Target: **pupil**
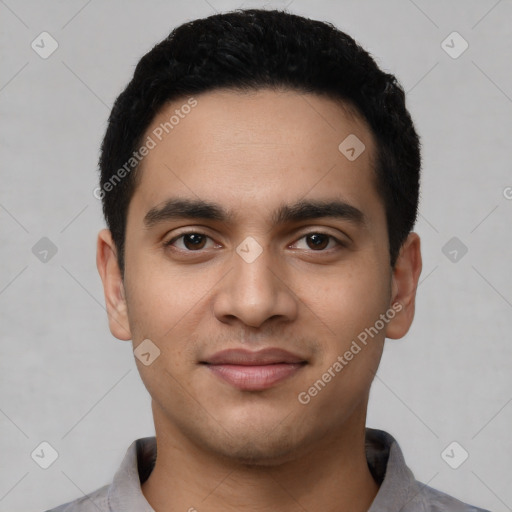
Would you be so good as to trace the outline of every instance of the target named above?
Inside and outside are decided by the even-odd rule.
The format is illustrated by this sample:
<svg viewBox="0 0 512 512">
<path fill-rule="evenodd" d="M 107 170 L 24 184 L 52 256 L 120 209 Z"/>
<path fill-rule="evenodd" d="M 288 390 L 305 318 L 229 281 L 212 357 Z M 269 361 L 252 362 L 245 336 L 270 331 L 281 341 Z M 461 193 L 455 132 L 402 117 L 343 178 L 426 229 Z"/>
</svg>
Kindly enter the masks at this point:
<svg viewBox="0 0 512 512">
<path fill-rule="evenodd" d="M 320 234 L 312 234 L 314 235 L 310 235 L 310 239 L 313 243 L 313 245 L 317 248 L 323 246 L 325 246 L 325 242 L 328 238 L 324 235 Z"/>
<path fill-rule="evenodd" d="M 197 234 L 192 233 L 194 234 L 189 234 L 186 239 L 187 241 L 188 242 L 197 248 L 200 245 L 205 241 L 202 239 L 202 235 L 195 233 Z"/>
</svg>

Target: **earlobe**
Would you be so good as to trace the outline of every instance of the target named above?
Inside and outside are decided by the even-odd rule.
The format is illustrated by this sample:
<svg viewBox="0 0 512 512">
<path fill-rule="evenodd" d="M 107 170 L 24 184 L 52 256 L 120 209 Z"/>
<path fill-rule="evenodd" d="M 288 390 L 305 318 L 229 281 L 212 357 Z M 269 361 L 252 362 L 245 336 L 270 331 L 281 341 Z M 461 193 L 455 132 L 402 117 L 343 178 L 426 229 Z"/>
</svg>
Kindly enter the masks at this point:
<svg viewBox="0 0 512 512">
<path fill-rule="evenodd" d="M 131 339 L 131 334 L 129 326 L 126 301 L 126 296 L 120 270 L 118 265 L 116 248 L 112 238 L 111 232 L 107 229 L 104 229 L 99 232 L 97 242 L 97 253 L 96 260 L 98 271 L 102 280 L 110 330 L 115 337 L 121 340 L 127 341 Z"/>
<path fill-rule="evenodd" d="M 402 246 L 393 270 L 391 289 L 391 302 L 390 307 L 394 304 L 398 303 L 400 308 L 397 314 L 388 324 L 386 330 L 386 337 L 394 339 L 402 338 L 408 331 L 412 323 L 414 317 L 416 292 L 422 268 L 421 247 L 419 236 L 415 233 L 411 232 Z"/>
</svg>

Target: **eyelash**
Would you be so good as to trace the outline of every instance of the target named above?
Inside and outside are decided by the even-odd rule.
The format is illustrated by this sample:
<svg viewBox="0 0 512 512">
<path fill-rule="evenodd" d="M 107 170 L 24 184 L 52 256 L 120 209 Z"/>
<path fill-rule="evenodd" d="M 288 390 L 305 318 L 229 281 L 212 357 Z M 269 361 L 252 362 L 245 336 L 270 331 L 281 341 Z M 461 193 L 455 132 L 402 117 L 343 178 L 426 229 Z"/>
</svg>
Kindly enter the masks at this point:
<svg viewBox="0 0 512 512">
<path fill-rule="evenodd" d="M 329 241 L 333 240 L 337 243 L 338 247 L 333 248 L 329 249 L 324 249 L 318 250 L 310 249 L 311 252 L 319 252 L 317 253 L 327 252 L 341 248 L 347 247 L 347 243 L 343 242 L 329 233 L 321 231 L 310 231 L 312 232 L 305 233 L 299 238 L 296 240 L 298 241 L 306 237 L 313 235 L 320 235 L 328 237 L 330 239 Z M 163 243 L 164 247 L 173 247 L 173 243 L 178 240 L 186 236 L 191 234 L 198 235 L 211 239 L 211 237 L 205 233 L 198 231 L 189 231 L 180 234 L 174 237 L 170 240 Z M 174 247 L 175 250 L 183 252 L 195 253 L 199 253 L 203 250 L 201 249 L 195 251 L 187 249 L 177 249 Z"/>
</svg>

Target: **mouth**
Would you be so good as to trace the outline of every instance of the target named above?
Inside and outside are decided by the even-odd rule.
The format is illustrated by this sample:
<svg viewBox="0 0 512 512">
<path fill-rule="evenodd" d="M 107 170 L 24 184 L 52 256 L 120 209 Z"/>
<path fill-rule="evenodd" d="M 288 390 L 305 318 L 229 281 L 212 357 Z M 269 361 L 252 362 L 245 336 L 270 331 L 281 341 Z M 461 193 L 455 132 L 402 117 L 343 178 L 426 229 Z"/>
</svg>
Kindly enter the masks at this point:
<svg viewBox="0 0 512 512">
<path fill-rule="evenodd" d="M 270 388 L 298 373 L 307 363 L 304 358 L 281 349 L 270 348 L 255 352 L 239 349 L 221 351 L 201 362 L 210 371 L 216 376 L 240 390 L 257 391 Z"/>
</svg>

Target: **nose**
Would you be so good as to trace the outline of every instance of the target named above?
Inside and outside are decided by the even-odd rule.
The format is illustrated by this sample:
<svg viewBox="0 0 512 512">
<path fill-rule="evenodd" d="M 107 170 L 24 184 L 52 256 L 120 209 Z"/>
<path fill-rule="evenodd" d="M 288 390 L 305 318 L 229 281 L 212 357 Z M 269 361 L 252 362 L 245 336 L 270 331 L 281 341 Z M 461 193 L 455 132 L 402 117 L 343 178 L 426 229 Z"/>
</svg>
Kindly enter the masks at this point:
<svg viewBox="0 0 512 512">
<path fill-rule="evenodd" d="M 233 253 L 233 268 L 220 283 L 220 287 L 213 299 L 213 311 L 216 318 L 223 323 L 234 323 L 238 321 L 250 327 L 259 327 L 271 319 L 286 323 L 295 319 L 298 309 L 297 298 L 287 283 L 282 267 L 273 257 L 269 250 L 264 249 L 255 260 L 246 260 L 237 253 Z"/>
</svg>

